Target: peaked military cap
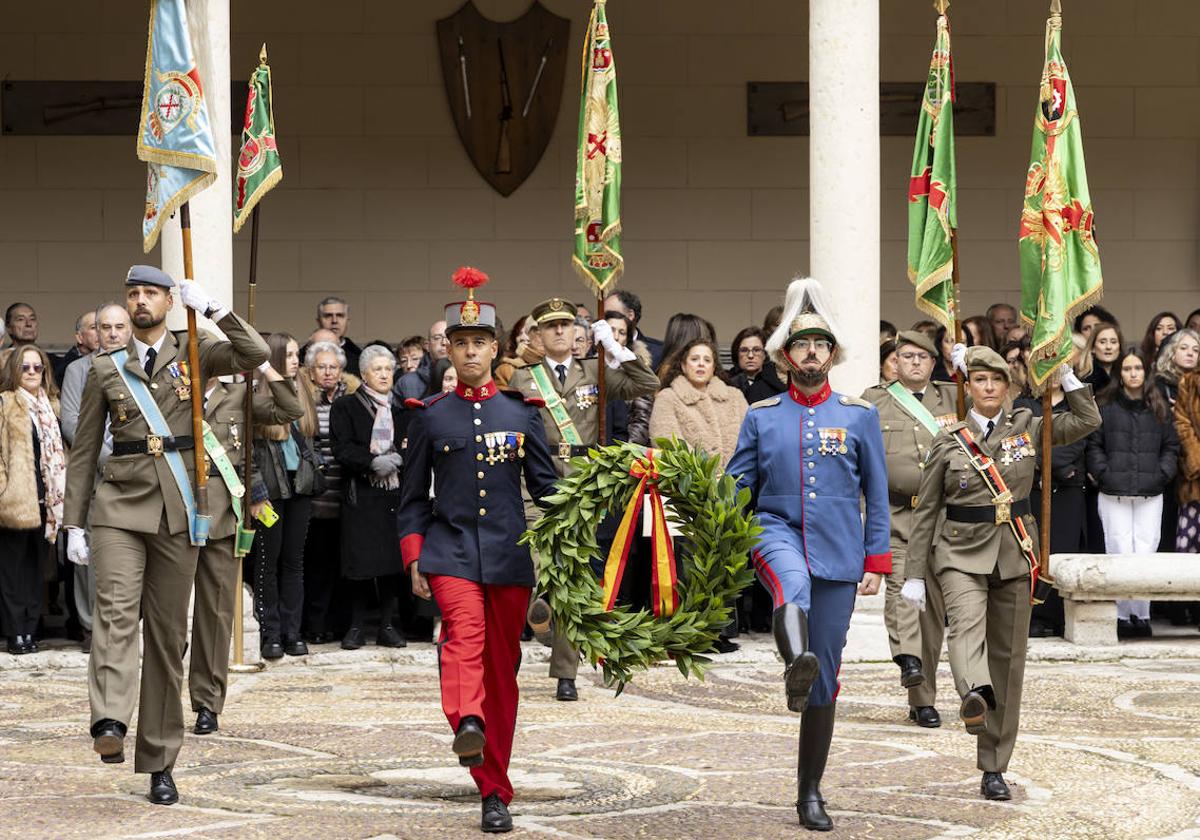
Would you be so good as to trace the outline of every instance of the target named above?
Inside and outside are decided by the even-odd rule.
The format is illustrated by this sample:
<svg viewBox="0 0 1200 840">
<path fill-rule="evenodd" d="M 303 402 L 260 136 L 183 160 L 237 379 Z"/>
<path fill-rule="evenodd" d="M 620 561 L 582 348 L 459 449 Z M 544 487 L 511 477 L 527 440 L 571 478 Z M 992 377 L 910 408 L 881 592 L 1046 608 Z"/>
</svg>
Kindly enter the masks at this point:
<svg viewBox="0 0 1200 840">
<path fill-rule="evenodd" d="M 540 325 L 559 320 L 575 321 L 578 311 L 574 303 L 561 298 L 555 297 L 536 305 L 532 312 L 532 317 L 536 323 Z"/>
</svg>

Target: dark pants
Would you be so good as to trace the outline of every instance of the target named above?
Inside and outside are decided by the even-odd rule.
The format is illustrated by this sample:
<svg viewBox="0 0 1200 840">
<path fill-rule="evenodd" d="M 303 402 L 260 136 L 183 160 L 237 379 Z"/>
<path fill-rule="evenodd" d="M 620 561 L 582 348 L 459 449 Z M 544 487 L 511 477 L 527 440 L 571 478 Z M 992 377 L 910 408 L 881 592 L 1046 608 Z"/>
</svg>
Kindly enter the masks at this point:
<svg viewBox="0 0 1200 840">
<path fill-rule="evenodd" d="M 335 591 L 339 586 L 340 574 L 340 519 L 310 518 L 304 551 L 303 578 L 304 607 L 303 624 L 305 634 L 310 636 L 334 631 L 334 617 L 331 613 L 333 607 Z"/>
<path fill-rule="evenodd" d="M 300 638 L 304 603 L 305 579 L 305 544 L 310 522 L 311 496 L 294 496 L 289 499 L 272 499 L 270 503 L 281 518 L 270 529 L 259 525 L 255 544 L 255 612 L 262 638 Z"/>
<path fill-rule="evenodd" d="M 0 527 L 0 621 L 6 636 L 31 635 L 35 633 L 41 613 L 44 589 L 41 569 L 42 555 L 47 549 L 42 527 L 14 530 Z"/>
<path fill-rule="evenodd" d="M 344 582 L 353 590 L 351 625 L 360 628 L 365 626 L 368 609 L 377 587 L 380 616 L 379 625 L 382 628 L 393 624 L 398 606 L 402 620 L 408 617 L 410 602 L 410 591 L 405 574 L 382 576 L 366 580 L 349 580 Z"/>
</svg>

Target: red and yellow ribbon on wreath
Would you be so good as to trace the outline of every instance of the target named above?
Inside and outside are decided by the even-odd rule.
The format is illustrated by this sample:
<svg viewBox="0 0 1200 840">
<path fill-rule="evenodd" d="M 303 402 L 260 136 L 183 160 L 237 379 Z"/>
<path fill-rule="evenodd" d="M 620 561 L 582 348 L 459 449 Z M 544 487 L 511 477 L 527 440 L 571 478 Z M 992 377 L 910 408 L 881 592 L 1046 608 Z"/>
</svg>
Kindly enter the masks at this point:
<svg viewBox="0 0 1200 840">
<path fill-rule="evenodd" d="M 605 565 L 603 594 L 605 609 L 612 610 L 624 574 L 636 524 L 647 491 L 650 499 L 652 558 L 652 608 L 656 616 L 672 616 L 679 605 L 676 567 L 672 540 L 667 524 L 664 504 L 657 486 L 659 475 L 654 459 L 656 450 L 647 448 L 645 458 L 635 459 L 630 468 L 630 475 L 640 480 L 627 506 L 612 545 Z"/>
</svg>

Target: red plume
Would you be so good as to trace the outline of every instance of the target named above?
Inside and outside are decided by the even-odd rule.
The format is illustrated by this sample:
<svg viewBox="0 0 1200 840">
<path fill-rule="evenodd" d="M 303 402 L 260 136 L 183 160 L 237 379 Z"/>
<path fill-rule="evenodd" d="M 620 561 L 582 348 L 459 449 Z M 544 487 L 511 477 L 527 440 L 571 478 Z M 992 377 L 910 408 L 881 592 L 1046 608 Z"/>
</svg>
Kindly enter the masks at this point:
<svg viewBox="0 0 1200 840">
<path fill-rule="evenodd" d="M 457 269 L 452 276 L 452 281 L 460 287 L 467 289 L 472 289 L 480 287 L 488 282 L 490 279 L 487 274 L 473 267 L 464 266 Z"/>
</svg>

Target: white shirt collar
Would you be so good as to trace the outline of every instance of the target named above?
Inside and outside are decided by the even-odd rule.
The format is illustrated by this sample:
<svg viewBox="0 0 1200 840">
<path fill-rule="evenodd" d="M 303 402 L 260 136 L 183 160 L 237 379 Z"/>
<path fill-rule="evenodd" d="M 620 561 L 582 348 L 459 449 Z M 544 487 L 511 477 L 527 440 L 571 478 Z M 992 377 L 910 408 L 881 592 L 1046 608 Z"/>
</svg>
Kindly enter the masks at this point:
<svg viewBox="0 0 1200 840">
<path fill-rule="evenodd" d="M 157 342 L 153 345 L 149 345 L 134 337 L 133 340 L 138 356 L 140 366 L 144 368 L 148 352 L 151 349 L 155 350 L 156 356 L 160 353 L 168 331 L 164 331 Z"/>
<path fill-rule="evenodd" d="M 544 357 L 551 370 L 556 372 L 556 367 L 561 364 L 565 366 L 568 373 L 569 373 L 575 360 L 573 354 L 568 354 L 565 360 L 555 361 L 548 356 Z"/>
<path fill-rule="evenodd" d="M 973 408 L 968 413 L 977 425 L 980 430 L 986 432 L 988 421 L 992 422 L 995 428 L 999 427 L 1004 414 L 1003 408 L 993 417 L 985 417 Z"/>
</svg>

